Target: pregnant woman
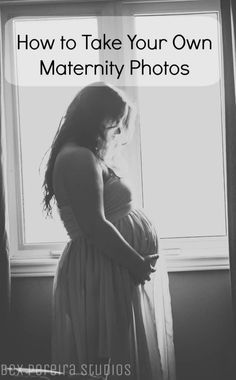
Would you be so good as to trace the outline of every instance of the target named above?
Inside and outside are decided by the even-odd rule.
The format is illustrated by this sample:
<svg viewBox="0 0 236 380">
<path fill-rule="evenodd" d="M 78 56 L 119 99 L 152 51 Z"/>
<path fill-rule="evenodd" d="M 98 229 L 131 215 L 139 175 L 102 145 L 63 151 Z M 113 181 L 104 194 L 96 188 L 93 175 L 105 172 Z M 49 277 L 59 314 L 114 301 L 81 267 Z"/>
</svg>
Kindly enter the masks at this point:
<svg viewBox="0 0 236 380">
<path fill-rule="evenodd" d="M 174 359 L 172 321 L 168 285 L 168 278 L 164 268 L 162 258 L 158 256 L 158 240 L 154 227 L 141 209 L 135 208 L 130 187 L 113 166 L 114 159 L 130 133 L 132 109 L 122 93 L 109 85 L 99 82 L 85 87 L 78 93 L 68 108 L 64 120 L 53 141 L 44 179 L 44 207 L 48 214 L 52 212 L 51 201 L 55 198 L 59 213 L 70 238 L 59 261 L 53 287 L 52 354 L 52 363 L 59 366 L 69 376 L 86 379 L 174 380 Z"/>
</svg>

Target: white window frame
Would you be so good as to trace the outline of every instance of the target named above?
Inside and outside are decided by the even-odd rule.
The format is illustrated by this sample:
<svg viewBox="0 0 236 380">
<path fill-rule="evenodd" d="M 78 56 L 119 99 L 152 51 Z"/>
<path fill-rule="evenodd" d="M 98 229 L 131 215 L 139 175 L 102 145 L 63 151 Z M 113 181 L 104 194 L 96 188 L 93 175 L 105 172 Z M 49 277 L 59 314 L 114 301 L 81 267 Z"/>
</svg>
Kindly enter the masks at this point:
<svg viewBox="0 0 236 380">
<path fill-rule="evenodd" d="M 44 243 L 24 246 L 21 238 L 23 228 L 20 216 L 22 212 L 22 201 L 19 195 L 21 184 L 19 161 L 20 153 L 18 129 L 18 115 L 16 111 L 17 97 L 16 89 L 4 80 L 5 115 L 4 120 L 6 139 L 6 185 L 9 239 L 11 256 L 11 268 L 13 276 L 50 276 L 54 275 L 59 256 L 65 244 L 60 243 L 50 244 Z M 114 15 L 150 14 L 171 13 L 217 12 L 220 19 L 220 0 L 217 5 L 215 0 L 200 1 L 196 0 L 188 1 L 145 1 L 141 3 L 137 1 L 117 1 L 103 2 L 99 0 L 94 2 L 89 1 L 85 4 L 79 1 L 75 4 L 63 1 L 39 1 L 32 7 L 26 5 L 35 1 L 2 1 L 6 5 L 1 7 L 3 33 L 4 35 L 4 23 L 12 17 L 21 16 L 59 15 L 68 16 L 74 15 L 79 11 L 79 16 Z M 162 250 L 166 257 L 169 271 L 187 271 L 225 269 L 229 269 L 228 246 L 228 239 L 225 237 L 195 238 L 161 239 Z M 135 139 L 131 149 L 131 155 L 137 158 L 136 171 L 137 183 L 141 193 L 141 185 L 140 134 L 139 128 L 137 128 Z M 222 80 L 222 109 L 224 114 L 224 84 Z M 225 138 L 223 134 L 223 144 L 225 153 Z M 222 119 L 223 128 L 225 132 L 224 118 Z M 57 4 L 56 13 L 53 3 Z M 224 156 L 224 166 L 227 164 Z M 226 167 L 223 172 L 226 173 Z M 221 42 L 222 37 L 220 32 Z"/>
<path fill-rule="evenodd" d="M 225 114 L 224 80 L 221 80 L 221 87 L 222 125 L 222 148 L 223 154 L 224 176 L 225 214 L 226 233 L 224 236 L 210 237 L 165 238 L 161 239 L 161 245 L 169 263 L 169 267 L 173 270 L 204 270 L 221 268 L 224 269 L 229 267 L 228 254 L 228 247 L 227 226 L 228 222 L 227 217 L 226 160 L 225 133 L 225 123 L 224 112 Z M 122 14 L 126 16 L 150 15 L 164 15 L 204 13 L 216 13 L 220 25 L 221 18 L 220 7 L 220 0 L 197 0 L 157 1 L 151 2 L 145 1 L 141 2 L 129 0 L 123 2 L 121 9 Z M 129 32 L 132 34 L 134 31 L 131 24 L 124 26 L 125 30 L 125 34 Z M 220 69 L 223 77 L 223 52 L 221 52 L 221 65 Z M 219 30 L 219 41 L 221 47 L 222 45 L 222 30 Z M 129 52 L 125 52 L 126 57 Z"/>
</svg>

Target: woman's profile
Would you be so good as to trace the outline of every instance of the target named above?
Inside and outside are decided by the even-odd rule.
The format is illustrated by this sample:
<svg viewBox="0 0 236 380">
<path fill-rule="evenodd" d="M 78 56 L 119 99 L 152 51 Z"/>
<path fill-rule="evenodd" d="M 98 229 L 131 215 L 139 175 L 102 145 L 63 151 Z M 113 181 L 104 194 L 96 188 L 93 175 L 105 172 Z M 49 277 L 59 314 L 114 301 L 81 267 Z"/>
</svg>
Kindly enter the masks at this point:
<svg viewBox="0 0 236 380">
<path fill-rule="evenodd" d="M 51 200 L 56 200 L 58 211 L 70 238 L 58 263 L 53 289 L 52 350 L 52 363 L 67 369 L 66 373 L 71 376 L 80 374 L 82 378 L 87 379 L 174 380 L 174 362 L 172 321 L 167 276 L 162 267 L 162 259 L 158 253 L 158 238 L 154 227 L 143 211 L 135 206 L 130 188 L 125 181 L 112 166 L 112 161 L 130 133 L 132 114 L 132 107 L 122 92 L 103 82 L 98 82 L 85 87 L 78 93 L 69 106 L 62 123 L 52 143 L 44 180 L 44 208 L 49 215 L 52 210 Z"/>
</svg>

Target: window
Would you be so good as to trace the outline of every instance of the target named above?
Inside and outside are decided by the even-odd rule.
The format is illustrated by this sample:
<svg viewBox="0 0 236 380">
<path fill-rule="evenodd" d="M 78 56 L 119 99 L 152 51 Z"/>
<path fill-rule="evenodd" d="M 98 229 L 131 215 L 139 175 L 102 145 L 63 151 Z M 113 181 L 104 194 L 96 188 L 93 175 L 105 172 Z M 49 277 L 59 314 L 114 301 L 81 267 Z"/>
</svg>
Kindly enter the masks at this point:
<svg viewBox="0 0 236 380">
<path fill-rule="evenodd" d="M 143 171 L 143 181 L 144 201 L 145 205 L 159 221 L 159 232 L 161 238 L 225 236 L 226 232 L 226 222 L 223 147 L 223 136 L 221 90 L 220 82 L 209 85 L 194 87 L 140 87 L 138 77 L 138 93 L 139 97 Z M 178 23 L 182 24 L 188 19 L 198 22 L 198 15 L 185 15 L 145 16 L 135 17 L 135 27 L 137 35 L 142 35 L 144 30 L 153 40 L 159 31 L 156 25 L 161 23 L 171 25 Z M 146 55 L 140 50 L 137 51 L 139 60 Z M 213 17 L 217 24 L 217 14 L 205 14 L 205 16 Z M 220 65 L 220 59 L 214 63 L 219 71 Z"/>
<path fill-rule="evenodd" d="M 22 217 L 21 217 L 23 229 L 23 244 L 35 244 L 55 242 L 63 242 L 67 240 L 66 234 L 57 214 L 54 212 L 56 220 L 46 219 L 42 212 L 42 192 L 41 187 L 43 178 L 39 176 L 39 165 L 45 153 L 49 148 L 61 119 L 68 105 L 79 89 L 75 87 L 30 87 L 18 86 L 17 95 L 18 101 L 20 153 L 21 171 L 22 201 Z M 69 37 L 74 34 L 90 33 L 97 37 L 98 33 L 97 24 L 97 19 L 93 17 L 71 18 L 45 18 L 40 18 L 36 20 L 22 19 L 14 21 L 14 36 L 28 34 L 33 36 L 38 39 L 42 38 L 42 29 L 46 38 L 52 29 L 58 35 L 62 31 L 65 38 Z M 90 63 L 99 61 L 98 55 L 98 51 L 94 50 L 91 55 L 90 59 Z M 94 81 L 89 76 L 84 77 L 82 86 Z M 16 71 L 20 74 L 24 74 L 25 70 L 20 71 L 16 65 Z M 84 57 L 80 57 L 81 65 Z"/>
<path fill-rule="evenodd" d="M 193 87 L 147 87 L 141 86 L 137 75 L 135 86 L 125 88 L 137 100 L 139 112 L 139 123 L 132 143 L 126 152 L 137 191 L 137 195 L 156 222 L 163 249 L 169 259 L 169 265 L 173 270 L 196 269 L 223 267 L 227 266 L 227 234 L 224 131 L 224 101 L 222 81 L 218 81 L 212 85 Z M 56 261 L 53 255 L 61 251 L 67 239 L 66 233 L 55 211 L 53 220 L 46 219 L 42 212 L 42 195 L 41 188 L 44 170 L 39 174 L 40 163 L 50 144 L 68 104 L 78 90 L 76 86 L 38 87 L 13 86 L 5 80 L 6 130 L 8 171 L 8 189 L 10 248 L 16 264 L 25 260 L 31 271 L 41 275 L 54 273 Z M 110 14 L 114 16 L 116 31 L 124 34 L 131 30 L 139 34 L 154 31 L 161 17 L 169 24 L 181 17 L 187 19 L 201 15 L 209 16 L 218 21 L 220 16 L 218 1 L 197 2 L 185 1 L 153 3 L 145 2 L 136 4 L 132 2 L 115 4 L 94 4 L 59 5 L 56 9 L 44 4 L 31 7 L 15 5 L 13 13 L 9 7 L 3 9 L 2 21 L 4 37 L 4 25 L 8 20 L 12 19 L 12 35 L 6 36 L 5 54 L 12 45 L 12 38 L 20 31 L 34 31 L 35 35 L 41 31 L 50 28 L 62 30 L 64 34 L 86 29 L 98 36 L 106 30 L 111 32 L 111 17 L 99 17 Z M 217 36 L 220 55 L 216 63 L 218 71 L 222 71 L 221 42 L 221 30 L 218 26 Z M 98 51 L 94 51 L 90 62 L 100 62 L 104 57 L 100 56 Z M 17 67 L 19 58 L 15 55 L 13 60 L 15 72 L 21 75 Z M 32 265 L 32 257 L 38 265 L 38 269 Z M 119 60 L 126 59 L 120 53 Z M 89 83 L 94 79 L 87 77 Z M 122 14 L 129 17 L 117 17 Z M 140 59 L 144 53 L 140 51 Z"/>
<path fill-rule="evenodd" d="M 167 34 L 171 36 L 172 30 L 198 31 L 200 25 L 204 32 L 211 24 L 214 42 L 217 46 L 217 54 L 211 62 L 211 70 L 219 73 L 217 80 L 212 83 L 208 83 L 208 77 L 198 79 L 201 85 L 177 86 L 165 85 L 164 75 L 157 86 L 146 86 L 142 75 L 136 75 L 137 90 L 136 94 L 139 107 L 143 203 L 156 223 L 163 249 L 178 262 L 185 257 L 212 257 L 228 255 L 226 202 L 226 182 L 225 157 L 223 67 L 220 17 L 220 4 L 216 1 L 204 2 L 184 2 L 153 4 L 127 4 L 124 14 L 132 16 L 133 20 L 132 28 L 126 22 L 126 31 L 133 31 L 143 38 L 147 37 L 152 41 L 156 38 L 164 35 L 163 31 L 168 24 Z M 148 62 L 150 57 L 141 49 L 135 49 L 136 59 Z M 157 53 L 157 61 L 161 62 L 162 57 L 160 49 Z M 178 55 L 167 57 L 173 60 L 178 59 Z M 199 58 L 191 51 L 194 60 Z"/>
</svg>

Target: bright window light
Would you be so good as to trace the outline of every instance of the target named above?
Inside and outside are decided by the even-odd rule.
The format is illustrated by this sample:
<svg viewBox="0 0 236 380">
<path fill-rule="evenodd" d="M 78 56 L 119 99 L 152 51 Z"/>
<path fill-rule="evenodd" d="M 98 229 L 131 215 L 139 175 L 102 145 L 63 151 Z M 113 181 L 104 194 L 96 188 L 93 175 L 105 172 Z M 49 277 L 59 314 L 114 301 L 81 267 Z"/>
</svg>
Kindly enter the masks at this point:
<svg viewBox="0 0 236 380">
<path fill-rule="evenodd" d="M 141 132 L 141 146 L 142 158 L 144 206 L 150 213 L 158 226 L 159 236 L 163 238 L 222 236 L 226 234 L 225 209 L 225 195 L 223 150 L 222 105 L 220 81 L 212 85 L 197 87 L 168 87 L 138 88 Z M 159 18 L 168 16 L 136 16 L 135 21 L 136 32 L 141 35 L 143 30 L 154 38 Z M 145 57 L 145 52 L 140 52 L 140 57 Z M 171 16 L 173 23 L 175 18 L 179 16 Z M 219 60 L 214 63 L 220 67 Z M 190 14 L 183 17 L 191 17 Z"/>
<path fill-rule="evenodd" d="M 56 208 L 54 208 L 53 219 L 49 218 L 45 219 L 45 215 L 42 211 L 42 188 L 44 169 L 48 156 L 44 160 L 41 169 L 41 173 L 39 173 L 40 164 L 45 153 L 49 148 L 60 122 L 69 104 L 79 89 L 80 83 L 78 79 L 78 87 L 26 87 L 18 86 L 18 96 L 19 130 L 21 150 L 21 168 L 23 200 L 24 236 L 24 243 L 28 244 L 56 242 L 62 242 L 67 240 L 66 232 L 61 222 L 57 213 Z M 26 28 L 29 34 L 31 29 L 38 32 L 45 30 L 49 27 L 58 28 L 64 34 L 70 30 L 77 28 L 78 34 L 87 29 L 96 36 L 98 35 L 96 18 L 88 18 L 77 18 L 55 19 L 51 20 L 43 19 L 19 21 L 15 21 L 15 32 L 18 33 Z M 93 61 L 99 62 L 98 52 L 94 50 Z M 87 75 L 87 84 L 92 81 Z"/>
</svg>

